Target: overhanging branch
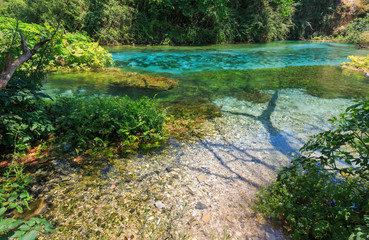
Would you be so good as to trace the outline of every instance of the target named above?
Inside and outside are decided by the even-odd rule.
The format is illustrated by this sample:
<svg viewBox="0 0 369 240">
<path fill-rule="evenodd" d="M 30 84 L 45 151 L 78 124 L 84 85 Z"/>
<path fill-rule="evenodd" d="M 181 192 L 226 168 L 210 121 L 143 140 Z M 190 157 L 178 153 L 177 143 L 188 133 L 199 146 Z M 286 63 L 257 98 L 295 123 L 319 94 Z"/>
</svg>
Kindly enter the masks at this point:
<svg viewBox="0 0 369 240">
<path fill-rule="evenodd" d="M 8 55 L 5 60 L 5 67 L 0 76 L 0 90 L 1 90 L 6 87 L 9 81 L 16 70 L 19 66 L 27 61 L 35 54 L 36 54 L 37 50 L 50 40 L 48 39 L 42 39 L 39 43 L 35 44 L 34 48 L 31 51 L 28 47 L 24 37 L 22 33 L 20 33 L 21 38 L 21 42 L 22 54 L 20 55 L 12 62 L 14 56 L 11 54 Z"/>
</svg>

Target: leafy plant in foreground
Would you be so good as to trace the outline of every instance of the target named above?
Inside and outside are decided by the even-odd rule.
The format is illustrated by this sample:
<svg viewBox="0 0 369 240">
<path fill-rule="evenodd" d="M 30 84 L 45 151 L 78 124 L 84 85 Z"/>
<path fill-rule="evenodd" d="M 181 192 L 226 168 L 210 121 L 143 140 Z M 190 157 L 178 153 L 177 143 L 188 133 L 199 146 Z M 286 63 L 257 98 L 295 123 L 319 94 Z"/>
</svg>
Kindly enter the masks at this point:
<svg viewBox="0 0 369 240">
<path fill-rule="evenodd" d="M 107 145 L 113 145 L 121 151 L 127 151 L 139 149 L 144 150 L 158 147 L 166 139 L 166 135 L 163 130 L 165 112 L 159 110 L 156 101 L 148 98 L 144 98 L 140 100 L 134 101 L 127 97 L 97 96 L 91 97 L 82 97 L 66 98 L 60 99 L 58 104 L 52 108 L 52 113 L 55 118 L 56 126 L 56 135 L 64 148 L 72 150 L 86 150 L 100 145 L 105 148 Z"/>
<path fill-rule="evenodd" d="M 54 231 L 52 225 L 46 220 L 41 218 L 33 217 L 28 220 L 19 219 L 13 217 L 15 213 L 14 208 L 19 213 L 23 213 L 24 207 L 29 209 L 29 202 L 33 200 L 28 191 L 32 182 L 32 176 L 23 173 L 23 167 L 13 163 L 5 173 L 1 182 L 0 195 L 0 236 L 6 236 L 13 240 L 15 238 L 31 240 L 36 238 L 38 233 L 42 231 L 46 233 L 52 232 Z"/>
<path fill-rule="evenodd" d="M 369 101 L 363 101 L 348 108 L 345 113 L 341 114 L 339 118 L 333 118 L 330 120 L 335 126 L 333 130 L 329 130 L 314 136 L 306 143 L 300 151 L 306 154 L 305 160 L 314 161 L 339 172 L 355 176 L 358 176 L 369 181 Z M 339 166 L 337 160 L 343 161 L 347 166 Z M 319 155 L 313 154 L 317 151 L 321 152 Z"/>
<path fill-rule="evenodd" d="M 282 225 L 289 233 L 293 239 L 365 239 L 369 238 L 369 232 L 367 227 L 369 211 L 368 151 L 369 117 L 369 101 L 364 101 L 350 107 L 338 118 L 330 119 L 334 125 L 334 129 L 313 136 L 300 151 L 305 154 L 296 158 L 290 167 L 283 168 L 279 173 L 277 179 L 267 188 L 263 188 L 258 198 L 256 209 L 262 212 L 264 216 Z"/>
</svg>

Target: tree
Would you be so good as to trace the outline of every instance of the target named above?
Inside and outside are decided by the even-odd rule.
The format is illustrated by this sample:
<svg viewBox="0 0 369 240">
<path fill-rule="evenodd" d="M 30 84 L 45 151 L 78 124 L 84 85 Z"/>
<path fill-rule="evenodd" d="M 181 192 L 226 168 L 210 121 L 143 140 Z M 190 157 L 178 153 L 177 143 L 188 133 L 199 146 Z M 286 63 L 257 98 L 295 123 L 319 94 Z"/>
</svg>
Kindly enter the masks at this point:
<svg viewBox="0 0 369 240">
<path fill-rule="evenodd" d="M 24 37 L 22 33 L 19 33 L 21 37 L 21 42 L 22 54 L 20 55 L 13 61 L 14 55 L 9 53 L 5 59 L 5 62 L 4 69 L 2 72 L 0 76 L 0 90 L 1 90 L 6 87 L 9 81 L 14 73 L 18 67 L 27 61 L 32 58 L 32 56 L 36 54 L 37 50 L 50 40 L 48 39 L 43 39 L 35 45 L 33 49 L 31 51 L 28 47 Z"/>
</svg>

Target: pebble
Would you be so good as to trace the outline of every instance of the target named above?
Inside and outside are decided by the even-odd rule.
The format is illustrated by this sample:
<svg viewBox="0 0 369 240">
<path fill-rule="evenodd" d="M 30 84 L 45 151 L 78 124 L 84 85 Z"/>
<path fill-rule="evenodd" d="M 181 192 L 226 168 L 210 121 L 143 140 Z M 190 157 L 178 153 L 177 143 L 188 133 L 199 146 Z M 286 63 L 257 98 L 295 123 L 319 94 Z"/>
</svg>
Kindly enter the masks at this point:
<svg viewBox="0 0 369 240">
<path fill-rule="evenodd" d="M 209 222 L 211 220 L 211 216 L 207 214 L 202 217 L 202 221 L 205 223 Z"/>
<path fill-rule="evenodd" d="M 161 209 L 165 208 L 165 205 L 160 201 L 158 201 L 154 203 L 154 206 L 157 208 Z"/>
<path fill-rule="evenodd" d="M 196 206 L 194 207 L 197 209 L 202 210 L 207 209 L 207 206 L 204 204 L 200 202 L 197 202 Z"/>
<path fill-rule="evenodd" d="M 198 176 L 197 179 L 200 183 L 204 182 L 206 179 L 207 178 L 205 174 L 202 174 Z"/>
</svg>

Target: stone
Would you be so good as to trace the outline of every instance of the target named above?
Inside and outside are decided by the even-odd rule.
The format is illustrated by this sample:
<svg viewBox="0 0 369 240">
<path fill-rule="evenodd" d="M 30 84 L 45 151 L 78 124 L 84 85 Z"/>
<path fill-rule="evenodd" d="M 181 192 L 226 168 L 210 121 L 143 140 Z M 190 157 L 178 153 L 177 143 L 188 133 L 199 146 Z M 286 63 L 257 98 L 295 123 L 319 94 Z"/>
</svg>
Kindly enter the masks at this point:
<svg viewBox="0 0 369 240">
<path fill-rule="evenodd" d="M 276 240 L 276 237 L 272 234 L 268 232 L 266 234 L 266 240 Z"/>
<path fill-rule="evenodd" d="M 202 210 L 207 209 L 207 206 L 204 204 L 200 202 L 197 202 L 196 206 L 194 207 L 197 209 Z"/>
<path fill-rule="evenodd" d="M 202 221 L 205 223 L 209 222 L 211 220 L 211 216 L 207 214 L 202 217 Z"/>
<path fill-rule="evenodd" d="M 206 176 L 205 174 L 200 174 L 202 175 L 197 176 L 197 180 L 201 183 L 205 181 L 207 177 Z"/>
<path fill-rule="evenodd" d="M 229 222 L 233 222 L 233 220 L 230 216 L 226 216 L 226 218 Z"/>
<path fill-rule="evenodd" d="M 154 203 L 154 206 L 157 208 L 161 209 L 165 208 L 165 205 L 160 201 L 158 201 Z"/>
</svg>

